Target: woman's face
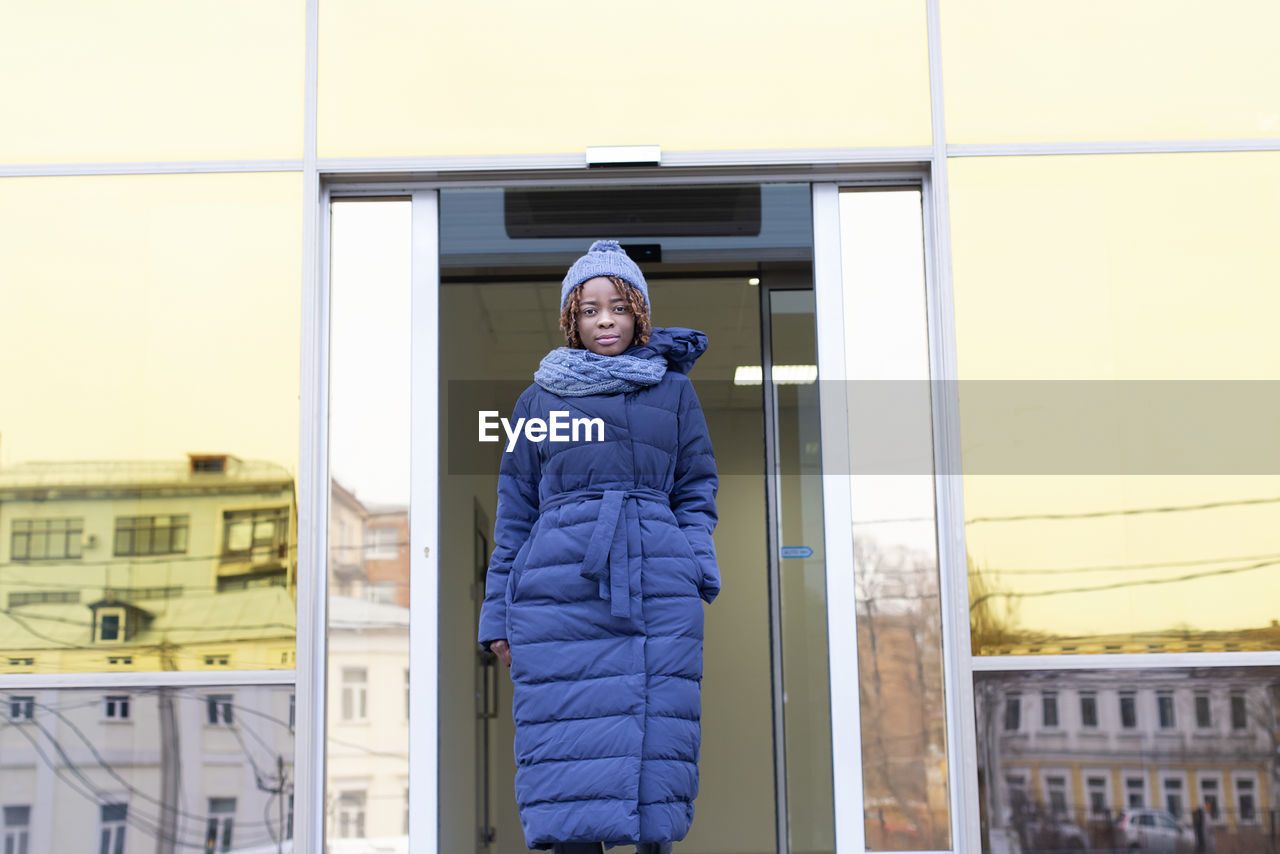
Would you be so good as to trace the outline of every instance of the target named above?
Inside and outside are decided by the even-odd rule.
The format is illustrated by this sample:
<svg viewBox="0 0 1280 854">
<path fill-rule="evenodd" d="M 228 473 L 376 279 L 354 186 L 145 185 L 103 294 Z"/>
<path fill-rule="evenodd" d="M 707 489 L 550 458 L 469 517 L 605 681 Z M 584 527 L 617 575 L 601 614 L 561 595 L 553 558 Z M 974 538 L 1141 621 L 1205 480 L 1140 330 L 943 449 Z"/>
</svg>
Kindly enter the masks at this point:
<svg viewBox="0 0 1280 854">
<path fill-rule="evenodd" d="M 577 323 L 578 333 L 584 347 L 591 352 L 607 356 L 619 355 L 631 346 L 635 332 L 635 319 L 619 289 L 606 277 L 595 277 L 583 283 Z"/>
</svg>

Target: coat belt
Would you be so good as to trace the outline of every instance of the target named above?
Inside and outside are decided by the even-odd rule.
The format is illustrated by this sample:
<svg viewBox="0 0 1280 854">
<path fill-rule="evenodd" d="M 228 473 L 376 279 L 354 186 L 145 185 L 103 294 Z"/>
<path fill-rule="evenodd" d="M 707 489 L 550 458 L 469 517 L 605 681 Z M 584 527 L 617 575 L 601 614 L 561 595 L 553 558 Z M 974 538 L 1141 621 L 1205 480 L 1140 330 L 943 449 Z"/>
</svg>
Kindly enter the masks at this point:
<svg viewBox="0 0 1280 854">
<path fill-rule="evenodd" d="M 581 573 L 582 577 L 598 582 L 600 598 L 609 601 L 611 616 L 630 618 L 629 563 L 633 556 L 629 555 L 625 523 L 621 524 L 627 501 L 652 500 L 669 505 L 669 494 L 650 488 L 638 487 L 624 490 L 577 490 L 552 495 L 540 503 L 540 514 L 570 503 L 598 500 L 600 504 L 598 517 L 585 553 Z"/>
</svg>

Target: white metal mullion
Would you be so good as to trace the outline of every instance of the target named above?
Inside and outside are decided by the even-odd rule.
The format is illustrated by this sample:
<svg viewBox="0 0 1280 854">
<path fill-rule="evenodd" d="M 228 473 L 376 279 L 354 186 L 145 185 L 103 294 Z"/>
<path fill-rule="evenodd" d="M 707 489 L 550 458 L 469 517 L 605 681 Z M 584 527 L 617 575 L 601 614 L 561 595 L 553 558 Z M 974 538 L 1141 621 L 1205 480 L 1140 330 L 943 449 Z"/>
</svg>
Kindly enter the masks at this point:
<svg viewBox="0 0 1280 854">
<path fill-rule="evenodd" d="M 327 642 L 327 557 L 329 482 L 328 459 L 328 414 L 329 291 L 328 272 L 328 210 L 322 199 L 319 174 L 316 164 L 316 118 L 319 0 L 306 0 L 305 25 L 302 230 L 303 241 L 302 282 L 299 515 L 298 534 L 298 606 L 296 711 L 294 780 L 294 851 L 307 854 L 321 852 L 323 844 Z"/>
<path fill-rule="evenodd" d="M 49 163 L 31 164 L 0 164 L 0 178 L 10 177 L 118 176 L 123 175 L 288 172 L 296 172 L 304 169 L 304 161 L 297 159 L 245 159 L 247 160 L 106 162 L 53 164 Z"/>
<path fill-rule="evenodd" d="M 163 686 L 208 686 L 293 685 L 296 680 L 296 670 L 221 671 L 155 671 L 91 672 L 26 674 L 22 673 L 0 674 L 0 693 L 22 690 L 62 690 L 158 687 Z"/>
<path fill-rule="evenodd" d="M 1014 156 L 1059 156 L 1115 154 L 1219 153 L 1280 150 L 1280 138 L 1234 138 L 1230 139 L 1180 139 L 1117 141 L 974 144 L 954 144 L 946 146 L 946 154 L 951 157 Z"/>
<path fill-rule="evenodd" d="M 976 672 L 1043 671 L 1066 670 L 1138 670 L 1145 671 L 1168 668 L 1199 668 L 1280 666 L 1280 651 L 1229 651 L 1225 652 L 1194 652 L 1038 655 L 998 656 L 979 656 L 972 659 L 972 669 Z"/>
<path fill-rule="evenodd" d="M 824 167 L 820 165 L 804 169 L 785 168 L 757 171 L 738 169 L 690 168 L 672 172 L 653 170 L 569 170 L 551 173 L 507 171 L 483 175 L 466 174 L 453 177 L 443 174 L 383 181 L 372 180 L 355 182 L 335 181 L 328 186 L 333 197 L 351 196 L 356 197 L 408 195 L 420 190 L 452 188 L 563 187 L 567 185 L 608 186 L 654 186 L 777 183 L 848 182 L 864 186 L 899 186 L 905 183 L 919 183 L 920 167 L 929 162 L 926 157 L 912 163 L 920 166 L 898 164 L 890 169 Z"/>
<path fill-rule="evenodd" d="M 420 854 L 436 854 L 439 842 L 438 615 L 439 521 L 439 297 L 438 192 L 422 191 L 412 194 L 411 377 L 410 612 L 410 812 L 409 849 Z"/>
<path fill-rule="evenodd" d="M 816 346 L 820 391 L 820 442 L 822 450 L 823 506 L 828 648 L 841 654 L 830 656 L 829 666 L 835 851 L 860 853 L 865 850 L 859 686 L 858 680 L 856 611 L 853 546 L 849 524 L 852 518 L 848 412 L 838 187 L 833 182 L 812 185 Z"/>
<path fill-rule="evenodd" d="M 941 612 L 944 648 L 943 657 L 949 764 L 951 848 L 960 852 L 981 850 L 980 801 L 977 776 L 977 750 L 968 611 L 968 584 L 963 505 L 963 493 L 956 350 L 951 254 L 948 170 L 942 60 L 940 0 L 925 0 L 929 63 L 932 157 L 930 174 L 925 186 L 926 287 L 930 356 L 931 398 L 934 428 L 935 491 Z"/>
</svg>

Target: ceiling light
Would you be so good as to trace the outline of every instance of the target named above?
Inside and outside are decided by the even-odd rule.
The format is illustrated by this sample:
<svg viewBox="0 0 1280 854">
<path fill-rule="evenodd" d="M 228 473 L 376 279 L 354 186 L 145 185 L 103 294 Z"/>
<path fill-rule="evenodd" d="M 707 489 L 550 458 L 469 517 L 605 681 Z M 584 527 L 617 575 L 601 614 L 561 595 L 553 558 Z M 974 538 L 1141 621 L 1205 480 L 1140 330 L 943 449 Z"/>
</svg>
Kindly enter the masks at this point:
<svg viewBox="0 0 1280 854">
<path fill-rule="evenodd" d="M 801 365 L 773 365 L 772 370 L 773 382 L 778 385 L 791 384 L 809 384 L 815 382 L 817 375 L 817 365 Z M 758 365 L 741 365 L 736 367 L 734 381 L 734 385 L 745 386 L 762 385 L 762 367 Z"/>
<path fill-rule="evenodd" d="M 758 286 L 760 283 L 760 279 L 757 277 L 752 277 L 747 280 L 747 284 L 751 286 Z"/>
</svg>

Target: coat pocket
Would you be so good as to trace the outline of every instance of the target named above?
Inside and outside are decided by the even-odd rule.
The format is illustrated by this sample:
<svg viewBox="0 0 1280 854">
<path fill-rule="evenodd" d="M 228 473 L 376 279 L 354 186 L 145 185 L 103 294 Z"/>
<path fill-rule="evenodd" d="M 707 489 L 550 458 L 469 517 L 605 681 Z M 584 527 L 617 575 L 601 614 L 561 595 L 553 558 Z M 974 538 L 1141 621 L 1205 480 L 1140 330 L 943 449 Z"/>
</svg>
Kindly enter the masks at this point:
<svg viewBox="0 0 1280 854">
<path fill-rule="evenodd" d="M 520 581 L 534 537 L 535 532 L 531 531 L 530 535 L 523 544 L 513 560 L 508 583 L 508 603 L 514 601 L 518 594 L 518 589 Z"/>
</svg>

